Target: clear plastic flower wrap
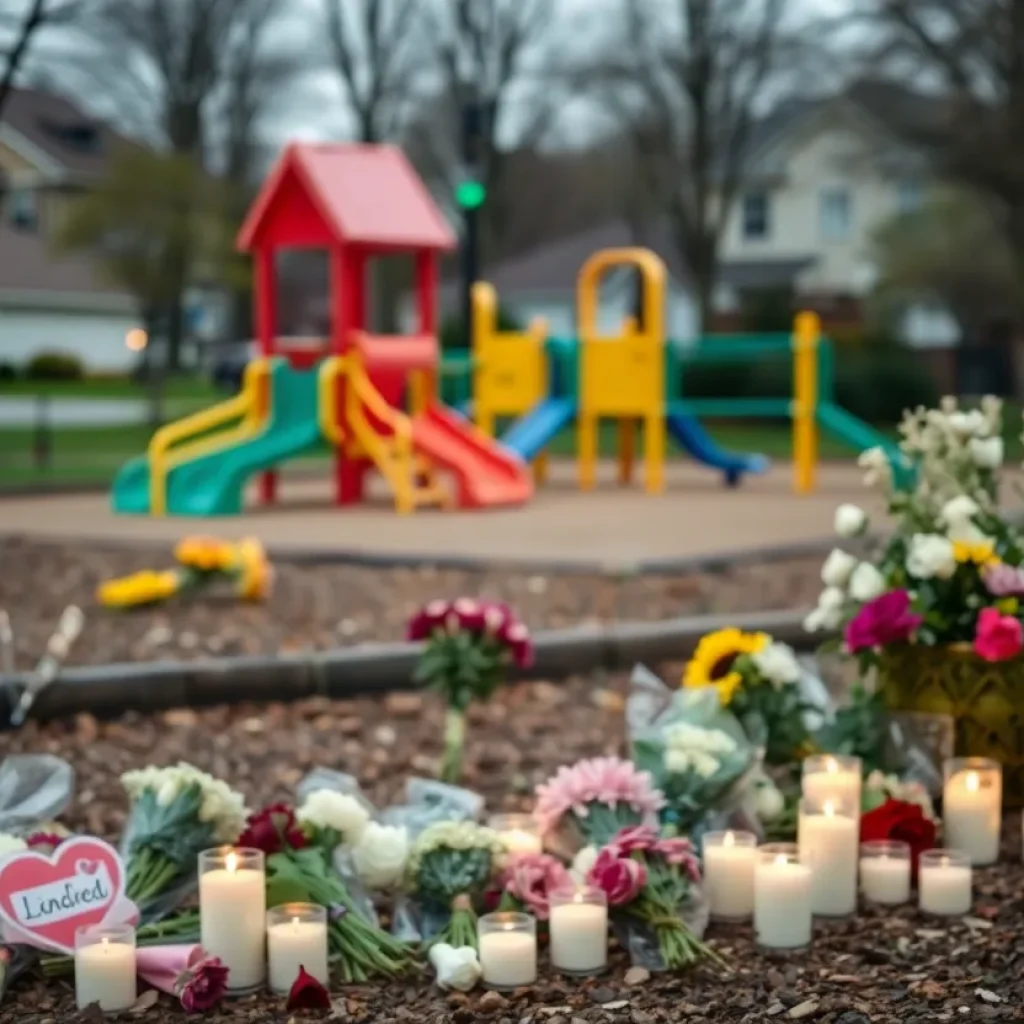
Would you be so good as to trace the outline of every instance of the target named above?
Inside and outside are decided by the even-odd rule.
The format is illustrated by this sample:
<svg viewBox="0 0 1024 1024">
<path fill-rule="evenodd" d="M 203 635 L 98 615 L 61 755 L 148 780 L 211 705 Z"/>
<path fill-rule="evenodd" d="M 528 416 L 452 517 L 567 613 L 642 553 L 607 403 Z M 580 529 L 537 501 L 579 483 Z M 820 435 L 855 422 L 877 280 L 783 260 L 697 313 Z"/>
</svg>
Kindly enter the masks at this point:
<svg viewBox="0 0 1024 1024">
<path fill-rule="evenodd" d="M 69 806 L 73 795 L 75 778 L 71 765 L 59 757 L 45 755 L 17 755 L 6 757 L 0 764 L 0 833 L 17 833 L 36 829 L 42 823 L 55 819 Z"/>
</svg>

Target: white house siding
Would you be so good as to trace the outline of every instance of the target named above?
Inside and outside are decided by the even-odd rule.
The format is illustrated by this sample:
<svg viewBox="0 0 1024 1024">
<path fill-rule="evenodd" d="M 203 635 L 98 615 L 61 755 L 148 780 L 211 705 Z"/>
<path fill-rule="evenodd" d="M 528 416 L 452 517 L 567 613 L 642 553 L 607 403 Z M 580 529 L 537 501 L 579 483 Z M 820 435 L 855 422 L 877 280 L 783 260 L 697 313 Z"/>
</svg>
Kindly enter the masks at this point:
<svg viewBox="0 0 1024 1024">
<path fill-rule="evenodd" d="M 124 373 L 134 366 L 138 357 L 125 347 L 126 332 L 138 325 L 138 319 L 126 313 L 8 309 L 0 307 L 0 361 L 20 367 L 40 352 L 61 352 L 73 354 L 81 360 L 87 372 Z"/>
</svg>

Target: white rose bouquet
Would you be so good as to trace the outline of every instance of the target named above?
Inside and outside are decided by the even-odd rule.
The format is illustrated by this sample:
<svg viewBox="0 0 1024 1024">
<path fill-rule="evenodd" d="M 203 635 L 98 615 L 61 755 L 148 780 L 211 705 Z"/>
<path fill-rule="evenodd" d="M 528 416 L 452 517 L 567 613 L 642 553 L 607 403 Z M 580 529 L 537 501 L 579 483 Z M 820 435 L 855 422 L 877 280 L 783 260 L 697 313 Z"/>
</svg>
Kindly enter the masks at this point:
<svg viewBox="0 0 1024 1024">
<path fill-rule="evenodd" d="M 121 781 L 132 802 L 127 825 L 122 842 L 122 853 L 127 865 L 126 895 L 138 905 L 143 923 L 161 917 L 175 909 L 196 884 L 198 854 L 205 849 L 235 842 L 245 825 L 246 812 L 243 797 L 221 781 L 187 763 L 167 768 L 149 767 L 123 774 Z"/>
<path fill-rule="evenodd" d="M 477 908 L 493 878 L 505 849 L 496 832 L 471 822 L 442 822 L 430 826 L 418 837 L 412 848 L 407 871 L 408 892 L 418 901 L 423 914 L 428 947 L 445 942 L 455 948 L 468 947 L 477 948 Z"/>
</svg>

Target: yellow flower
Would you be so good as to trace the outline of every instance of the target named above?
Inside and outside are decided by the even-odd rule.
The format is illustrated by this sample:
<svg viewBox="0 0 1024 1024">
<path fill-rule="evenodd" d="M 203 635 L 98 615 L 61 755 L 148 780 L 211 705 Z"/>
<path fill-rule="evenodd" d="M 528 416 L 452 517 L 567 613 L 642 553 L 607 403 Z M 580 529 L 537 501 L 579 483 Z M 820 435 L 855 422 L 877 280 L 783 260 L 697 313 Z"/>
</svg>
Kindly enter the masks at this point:
<svg viewBox="0 0 1024 1024">
<path fill-rule="evenodd" d="M 1016 615 L 1019 610 L 1020 604 L 1019 600 L 1014 597 L 1006 597 L 997 601 L 995 605 L 998 610 L 1005 615 Z"/>
<path fill-rule="evenodd" d="M 248 601 L 264 601 L 269 595 L 273 580 L 273 570 L 260 541 L 255 538 L 246 538 L 237 545 L 237 552 L 241 570 L 239 579 L 238 590 L 239 597 Z"/>
<path fill-rule="evenodd" d="M 158 572 L 144 570 L 128 576 L 108 581 L 100 585 L 97 591 L 97 600 L 107 608 L 126 608 L 163 601 L 177 593 L 180 581 L 178 573 L 173 570 Z"/>
<path fill-rule="evenodd" d="M 235 546 L 230 543 L 221 541 L 216 538 L 205 536 L 187 537 L 180 541 L 174 551 L 175 560 L 181 565 L 203 572 L 226 571 L 234 566 L 237 558 Z"/>
<path fill-rule="evenodd" d="M 962 564 L 969 563 L 981 567 L 998 564 L 1000 560 L 994 551 L 994 542 L 990 541 L 976 542 L 956 541 L 953 545 L 954 556 L 956 561 Z"/>
<path fill-rule="evenodd" d="M 770 641 L 770 637 L 763 633 L 745 633 L 735 628 L 726 628 L 704 636 L 700 641 L 684 672 L 682 685 L 689 688 L 694 687 L 715 686 L 719 693 L 720 703 L 724 706 L 730 703 L 735 692 L 742 682 L 741 674 L 733 670 L 734 661 L 741 655 L 754 653 L 764 648 Z"/>
</svg>

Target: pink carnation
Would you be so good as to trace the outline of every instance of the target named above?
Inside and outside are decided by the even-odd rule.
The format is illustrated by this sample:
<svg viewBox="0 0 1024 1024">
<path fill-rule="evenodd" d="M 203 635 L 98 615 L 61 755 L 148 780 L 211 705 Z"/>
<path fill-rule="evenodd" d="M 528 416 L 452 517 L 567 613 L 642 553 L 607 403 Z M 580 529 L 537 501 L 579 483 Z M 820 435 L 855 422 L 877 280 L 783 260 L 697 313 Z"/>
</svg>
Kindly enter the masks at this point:
<svg viewBox="0 0 1024 1024">
<path fill-rule="evenodd" d="M 1019 597 L 1024 596 L 1024 569 L 1002 563 L 998 563 L 984 568 L 981 573 L 983 581 L 990 594 L 997 597 Z"/>
<path fill-rule="evenodd" d="M 617 805 L 626 805 L 646 821 L 653 821 L 665 802 L 663 794 L 655 788 L 650 773 L 639 771 L 633 763 L 616 757 L 600 757 L 582 760 L 570 767 L 563 766 L 545 783 L 537 787 L 537 802 L 535 816 L 543 833 L 548 834 L 556 830 L 564 816 L 571 812 L 582 819 L 587 817 L 590 803 L 598 803 L 613 808 Z"/>
<path fill-rule="evenodd" d="M 660 856 L 670 865 L 682 867 L 684 872 L 692 882 L 699 883 L 701 879 L 700 867 L 693 844 L 685 838 L 660 839 L 653 849 L 653 853 Z"/>
<path fill-rule="evenodd" d="M 490 636 L 507 649 L 514 663 L 521 668 L 529 667 L 533 659 L 533 647 L 528 629 L 506 604 L 461 597 L 452 601 L 435 600 L 428 603 L 409 620 L 406 632 L 407 639 L 414 642 L 428 639 L 439 631 L 453 634 L 461 631 Z"/>
<path fill-rule="evenodd" d="M 593 866 L 587 876 L 588 883 L 605 892 L 610 906 L 622 906 L 633 902 L 640 894 L 647 882 L 647 869 L 641 861 L 619 856 L 617 850 L 610 846 L 601 850 Z"/>
<path fill-rule="evenodd" d="M 549 902 L 551 893 L 556 890 L 573 886 L 572 879 L 564 865 L 554 857 L 544 854 L 517 854 L 509 858 L 499 877 L 499 888 L 511 895 L 539 920 L 547 920 L 549 913 Z"/>
<path fill-rule="evenodd" d="M 615 849 L 620 856 L 628 856 L 634 852 L 647 852 L 655 849 L 658 845 L 659 835 L 655 827 L 648 825 L 639 825 L 624 828 L 617 833 L 608 846 Z"/>
</svg>

